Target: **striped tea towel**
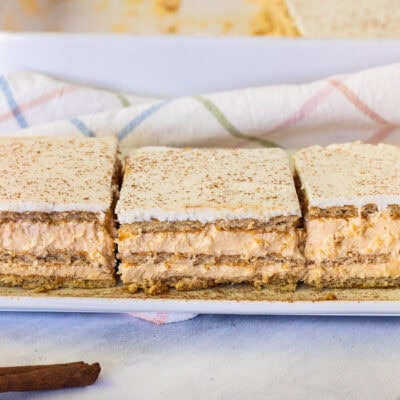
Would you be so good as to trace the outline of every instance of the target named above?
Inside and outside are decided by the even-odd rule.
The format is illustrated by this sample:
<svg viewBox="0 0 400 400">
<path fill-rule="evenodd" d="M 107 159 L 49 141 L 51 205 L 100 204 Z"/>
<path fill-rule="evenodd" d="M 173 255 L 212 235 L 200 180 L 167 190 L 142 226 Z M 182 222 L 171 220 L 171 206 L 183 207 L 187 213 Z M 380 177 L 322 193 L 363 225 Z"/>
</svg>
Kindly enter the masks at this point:
<svg viewBox="0 0 400 400">
<path fill-rule="evenodd" d="M 31 72 L 19 72 L 0 77 L 0 135 L 81 135 L 92 136 L 117 135 L 123 147 L 150 145 L 228 147 L 280 146 L 287 148 L 299 148 L 317 143 L 324 144 L 354 140 L 361 140 L 373 143 L 380 141 L 398 143 L 400 136 L 400 115 L 397 106 L 400 95 L 400 63 L 344 76 L 338 76 L 308 84 L 268 86 L 218 93 L 168 99 L 156 99 L 74 85 Z"/>
<path fill-rule="evenodd" d="M 167 99 L 152 98 L 75 85 L 32 72 L 18 72 L 0 77 L 0 135 L 6 136 L 59 135 L 77 135 L 94 136 L 117 135 L 122 149 L 134 146 L 154 145 L 206 147 L 241 147 L 278 146 L 286 148 L 298 148 L 310 145 L 360 140 L 372 143 L 381 142 L 398 143 L 400 138 L 400 114 L 397 109 L 400 96 L 400 63 L 343 76 L 338 76 L 302 85 L 283 85 L 259 87 L 226 92 Z M 134 316 L 160 324 L 192 318 L 195 314 L 133 313 Z"/>
<path fill-rule="evenodd" d="M 197 316 L 197 314 L 187 313 L 172 313 L 150 312 L 146 313 L 142 312 L 137 312 L 135 313 L 129 313 L 131 316 L 159 325 L 176 322 L 180 322 L 188 320 L 193 318 Z"/>
</svg>

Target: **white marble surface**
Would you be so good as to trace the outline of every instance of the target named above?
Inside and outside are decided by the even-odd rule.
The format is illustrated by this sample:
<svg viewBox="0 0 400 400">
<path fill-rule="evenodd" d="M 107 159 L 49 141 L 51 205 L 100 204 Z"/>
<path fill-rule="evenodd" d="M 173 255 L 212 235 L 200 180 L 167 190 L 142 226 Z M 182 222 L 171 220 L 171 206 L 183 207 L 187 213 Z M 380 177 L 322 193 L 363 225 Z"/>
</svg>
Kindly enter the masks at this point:
<svg viewBox="0 0 400 400">
<path fill-rule="evenodd" d="M 54 399 L 111 399 L 118 395 L 124 398 L 161 399 L 291 399 L 400 399 L 400 318 L 375 318 L 215 316 L 204 315 L 185 322 L 161 326 L 154 325 L 122 314 L 80 314 L 0 313 L 0 366 L 65 362 L 80 360 L 90 362 L 99 361 L 103 367 L 98 383 L 88 388 L 24 394 L 0 394 L 1 400 Z"/>
</svg>

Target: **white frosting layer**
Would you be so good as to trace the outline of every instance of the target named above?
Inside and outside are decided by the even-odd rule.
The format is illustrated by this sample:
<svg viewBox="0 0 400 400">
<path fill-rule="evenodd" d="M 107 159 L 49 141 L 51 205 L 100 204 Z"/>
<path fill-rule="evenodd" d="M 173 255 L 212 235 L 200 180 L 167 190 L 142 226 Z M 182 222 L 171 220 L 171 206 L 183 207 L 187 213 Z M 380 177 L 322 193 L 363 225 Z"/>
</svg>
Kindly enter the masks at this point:
<svg viewBox="0 0 400 400">
<path fill-rule="evenodd" d="M 128 155 L 124 180 L 117 208 L 118 221 L 123 224 L 154 219 L 165 221 L 195 220 L 205 223 L 223 219 L 239 219 L 250 218 L 265 221 L 277 216 L 300 215 L 300 209 L 286 153 L 280 149 L 180 149 L 148 147 L 134 150 Z"/>
<path fill-rule="evenodd" d="M 336 144 L 325 147 L 313 146 L 302 150 L 294 155 L 295 168 L 299 176 L 310 206 L 322 208 L 350 206 L 362 207 L 368 204 L 375 204 L 381 210 L 392 204 L 400 204 L 400 148 L 390 145 L 383 144 L 373 145 L 357 143 Z"/>
<path fill-rule="evenodd" d="M 28 138 L 0 138 L 0 211 L 23 212 L 52 212 L 75 211 L 97 212 L 109 210 L 112 200 L 112 180 L 118 145 L 115 137 L 96 138 L 66 137 L 32 137 Z"/>
<path fill-rule="evenodd" d="M 96 204 L 70 203 L 39 202 L 19 201 L 12 202 L 8 201 L 0 201 L 0 212 L 41 212 L 45 213 L 58 212 L 63 212 L 74 211 L 96 213 L 103 213 L 107 210 L 102 203 Z M 99 215 L 99 217 L 104 219 L 104 215 Z"/>
</svg>

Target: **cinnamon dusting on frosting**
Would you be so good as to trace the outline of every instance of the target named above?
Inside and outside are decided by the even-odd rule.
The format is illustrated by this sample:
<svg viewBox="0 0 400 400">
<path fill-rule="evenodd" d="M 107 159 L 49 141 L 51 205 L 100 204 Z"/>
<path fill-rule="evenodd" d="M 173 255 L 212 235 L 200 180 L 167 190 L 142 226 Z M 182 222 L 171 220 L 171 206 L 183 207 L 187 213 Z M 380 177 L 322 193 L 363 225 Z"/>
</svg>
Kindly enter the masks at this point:
<svg viewBox="0 0 400 400">
<path fill-rule="evenodd" d="M 120 223 L 126 224 L 138 221 L 147 221 L 154 219 L 165 221 L 197 220 L 203 223 L 224 219 L 228 220 L 250 218 L 265 221 L 277 216 L 300 216 L 300 209 L 286 153 L 280 149 L 181 149 L 148 147 L 132 150 L 127 159 L 124 181 L 117 210 Z"/>
<path fill-rule="evenodd" d="M 112 181 L 117 153 L 117 141 L 115 137 L 95 138 L 61 137 L 34 137 L 30 138 L 0 138 L 0 211 L 21 212 L 57 212 L 72 211 L 105 212 L 110 208 L 113 197 Z"/>
<path fill-rule="evenodd" d="M 400 204 L 400 148 L 392 145 L 383 144 L 373 145 L 354 142 L 355 143 L 336 144 L 325 147 L 313 146 L 299 151 L 294 157 L 295 167 L 308 202 L 308 206 L 321 208 L 355 206 L 361 208 L 367 205 L 376 205 L 378 210 L 386 209 L 391 205 Z"/>
</svg>

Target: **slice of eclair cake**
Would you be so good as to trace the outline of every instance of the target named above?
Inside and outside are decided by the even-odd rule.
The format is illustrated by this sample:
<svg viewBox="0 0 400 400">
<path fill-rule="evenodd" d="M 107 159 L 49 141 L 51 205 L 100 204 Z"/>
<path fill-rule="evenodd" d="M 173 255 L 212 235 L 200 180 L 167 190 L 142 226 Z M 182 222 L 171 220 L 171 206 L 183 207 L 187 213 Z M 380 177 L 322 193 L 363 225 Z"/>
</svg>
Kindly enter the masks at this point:
<svg viewBox="0 0 400 400">
<path fill-rule="evenodd" d="M 118 189 L 119 162 L 117 158 L 117 139 L 110 137 L 106 138 L 37 137 L 33 138 L 0 138 L 0 284 L 33 288 L 84 287 L 89 288 L 110 286 L 115 284 L 114 271 L 115 264 L 114 245 L 116 231 L 114 226 L 113 207 Z"/>
<path fill-rule="evenodd" d="M 123 283 L 133 292 L 143 288 L 147 293 L 154 294 L 172 287 L 178 290 L 187 290 L 211 287 L 220 284 L 230 284 L 247 282 L 259 287 L 266 285 L 285 290 L 294 290 L 305 271 L 304 260 L 299 250 L 302 235 L 298 227 L 301 212 L 287 157 L 284 151 L 279 149 L 180 149 L 157 147 L 134 149 L 127 156 L 123 183 L 116 211 L 120 226 L 118 234 L 118 256 L 121 261 L 119 269 Z"/>
<path fill-rule="evenodd" d="M 400 149 L 395 146 L 382 144 L 374 145 L 356 143 L 336 144 L 325 147 L 315 146 L 301 150 L 294 158 L 297 177 L 300 182 L 305 219 L 306 236 L 305 253 L 308 264 L 305 282 L 316 287 L 353 287 L 358 288 L 400 286 Z"/>
</svg>

